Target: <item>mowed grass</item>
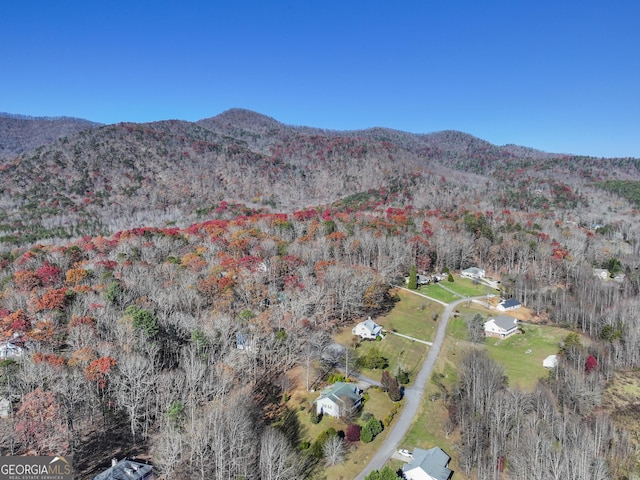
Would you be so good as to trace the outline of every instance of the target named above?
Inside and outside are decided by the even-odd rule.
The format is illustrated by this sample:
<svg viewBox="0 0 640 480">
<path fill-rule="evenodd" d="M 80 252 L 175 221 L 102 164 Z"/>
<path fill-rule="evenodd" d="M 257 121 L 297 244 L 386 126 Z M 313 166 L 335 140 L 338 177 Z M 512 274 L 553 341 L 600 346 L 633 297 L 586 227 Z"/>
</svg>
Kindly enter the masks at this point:
<svg viewBox="0 0 640 480">
<path fill-rule="evenodd" d="M 459 294 L 463 298 L 469 297 L 484 296 L 488 294 L 496 294 L 497 290 L 484 284 L 480 283 L 475 284 L 471 279 L 455 276 L 454 278 L 454 282 L 449 282 L 447 281 L 441 282 L 443 286 L 452 290 Z"/>
<path fill-rule="evenodd" d="M 397 372 L 399 367 L 408 372 L 412 382 L 425 359 L 430 346 L 391 334 L 387 334 L 385 338 L 381 341 L 363 341 L 356 350 L 357 356 L 364 356 L 372 348 L 378 348 L 381 355 L 387 359 L 388 365 L 387 369 L 393 377 Z M 382 370 L 361 368 L 360 372 L 364 375 L 373 379 L 380 381 L 382 374 Z"/>
<path fill-rule="evenodd" d="M 448 291 L 437 284 L 431 284 L 419 287 L 417 291 L 427 296 L 446 303 L 450 303 L 460 299 L 459 296 Z"/>
<path fill-rule="evenodd" d="M 415 375 L 425 359 L 429 347 L 422 343 L 394 335 L 390 332 L 397 332 L 420 340 L 432 341 L 439 321 L 432 320 L 435 313 L 439 319 L 444 307 L 440 304 L 405 290 L 397 289 L 392 292 L 398 296 L 400 300 L 388 314 L 375 318 L 374 321 L 383 327 L 389 333 L 380 341 L 371 341 L 361 340 L 354 352 L 356 356 L 364 356 L 371 348 L 378 348 L 381 354 L 388 362 L 387 370 L 395 375 L 400 367 L 409 372 L 411 379 L 415 378 Z M 351 331 L 355 323 L 343 329 L 334 336 L 334 340 L 338 343 L 345 346 L 350 345 L 353 337 Z M 382 370 L 361 369 L 361 373 L 366 376 L 377 380 L 381 380 Z"/>
<path fill-rule="evenodd" d="M 383 326 L 386 331 L 393 331 L 422 340 L 428 341 L 432 341 L 437 327 L 437 321 L 433 320 L 434 313 L 439 318 L 444 308 L 442 305 L 414 293 L 404 290 L 397 289 L 393 292 L 401 299 L 388 314 L 375 319 L 376 323 Z"/>
<path fill-rule="evenodd" d="M 510 387 L 532 392 L 539 379 L 545 377 L 549 371 L 542 366 L 543 359 L 549 355 L 558 353 L 560 343 L 571 331 L 551 326 L 533 325 L 522 325 L 523 334 L 518 334 L 506 339 L 487 338 L 485 342 L 489 355 L 498 363 L 504 367 L 509 380 Z"/>
<path fill-rule="evenodd" d="M 543 360 L 549 355 L 559 353 L 559 344 L 571 331 L 553 326 L 533 325 L 525 324 L 520 326 L 525 333 L 515 335 L 507 339 L 486 338 L 483 344 L 487 349 L 491 358 L 504 367 L 510 386 L 527 391 L 532 391 L 540 378 L 545 377 L 549 371 L 542 366 Z M 495 316 L 495 313 L 479 306 L 478 308 L 460 309 L 460 316 L 451 319 L 448 324 L 447 335 L 462 343 L 467 341 L 467 334 L 466 319 L 480 313 L 486 322 L 488 316 Z"/>
</svg>

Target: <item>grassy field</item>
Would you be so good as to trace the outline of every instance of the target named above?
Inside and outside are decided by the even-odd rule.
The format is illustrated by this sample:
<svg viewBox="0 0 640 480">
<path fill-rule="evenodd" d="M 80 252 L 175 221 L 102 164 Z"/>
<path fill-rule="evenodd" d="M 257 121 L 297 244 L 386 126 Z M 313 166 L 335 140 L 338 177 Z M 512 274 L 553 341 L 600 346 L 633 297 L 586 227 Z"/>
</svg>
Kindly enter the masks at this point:
<svg viewBox="0 0 640 480">
<path fill-rule="evenodd" d="M 381 355 L 387 359 L 389 365 L 386 369 L 394 376 L 397 372 L 399 367 L 408 372 L 412 381 L 415 377 L 415 375 L 425 359 L 429 347 L 424 344 L 390 334 L 388 334 L 381 342 L 363 342 L 360 347 L 356 350 L 357 355 L 362 356 L 371 348 L 379 348 Z M 380 381 L 382 374 L 382 370 L 373 370 L 362 368 L 361 373 L 366 376 Z"/>
<path fill-rule="evenodd" d="M 400 300 L 388 314 L 374 319 L 380 325 L 388 332 L 397 332 L 421 340 L 429 341 L 433 339 L 438 322 L 433 320 L 434 313 L 439 318 L 443 309 L 443 306 L 413 293 L 402 290 L 397 290 L 392 293 L 397 294 Z M 365 355 L 370 348 L 378 348 L 380 352 L 389 362 L 387 369 L 394 375 L 400 366 L 409 373 L 411 378 L 414 378 L 416 371 L 422 364 L 428 351 L 427 345 L 388 333 L 382 341 L 361 341 L 354 353 L 359 356 Z M 334 336 L 334 340 L 341 345 L 350 345 L 353 337 L 351 330 L 352 326 L 348 326 Z M 375 370 L 363 369 L 361 374 L 380 381 L 382 370 Z"/>
<path fill-rule="evenodd" d="M 448 417 L 442 398 L 445 388 L 449 393 L 458 380 L 457 371 L 458 364 L 466 348 L 472 348 L 472 344 L 466 340 L 466 316 L 481 313 L 485 319 L 491 310 L 474 305 L 470 308 L 461 308 L 459 317 L 450 319 L 447 329 L 447 337 L 435 366 L 433 375 L 425 391 L 420 410 L 411 428 L 401 443 L 400 448 L 410 449 L 417 447 L 428 449 L 434 446 L 440 446 L 453 458 L 449 466 L 455 471 L 456 478 L 463 478 L 457 463 L 456 447 L 459 437 L 456 432 L 446 435 L 446 424 Z M 523 325 L 525 333 L 499 342 L 495 339 L 487 339 L 484 345 L 491 357 L 504 367 L 511 387 L 531 391 L 539 379 L 547 374 L 547 370 L 542 367 L 542 361 L 548 354 L 557 353 L 559 343 L 569 332 L 563 329 L 546 326 Z M 637 385 L 632 382 L 631 391 L 640 391 L 640 373 Z M 530 349 L 531 353 L 524 353 Z"/>
<path fill-rule="evenodd" d="M 486 338 L 484 343 L 490 356 L 499 364 L 503 366 L 509 379 L 509 386 L 532 392 L 538 380 L 546 375 L 548 371 L 542 366 L 542 361 L 549 355 L 558 353 L 558 344 L 569 334 L 568 330 L 550 326 L 534 325 L 522 325 L 525 334 L 518 334 L 506 339 Z M 487 316 L 486 309 L 473 309 L 466 312 L 461 311 L 461 316 L 450 320 L 448 327 L 448 335 L 457 340 L 462 344 L 466 343 L 467 336 L 466 329 L 466 317 L 480 312 L 486 321 Z"/>
<path fill-rule="evenodd" d="M 427 341 L 431 341 L 434 337 L 437 324 L 433 319 L 434 314 L 439 317 L 443 309 L 442 305 L 405 290 L 397 290 L 393 292 L 401 299 L 387 315 L 377 318 L 376 322 L 381 325 L 388 331 L 394 331 L 419 339 Z"/>
<path fill-rule="evenodd" d="M 447 331 L 447 337 L 435 366 L 432 378 L 426 388 L 418 415 L 399 447 L 410 449 L 418 447 L 427 449 L 437 445 L 444 449 L 452 458 L 450 465 L 458 477 L 463 478 L 456 460 L 456 445 L 459 440 L 456 432 L 447 433 L 448 416 L 443 399 L 452 389 L 458 380 L 457 368 L 465 349 L 474 347 L 467 339 L 466 318 L 480 313 L 486 321 L 487 316 L 495 316 L 496 312 L 475 303 L 460 304 L 454 318 L 450 319 Z M 491 357 L 504 367 L 511 388 L 532 391 L 539 379 L 546 375 L 547 371 L 542 365 L 542 361 L 547 355 L 557 353 L 559 343 L 570 331 L 554 327 L 527 324 L 522 326 L 524 333 L 503 340 L 488 338 L 480 348 L 486 348 Z M 389 314 L 376 320 L 388 330 L 393 330 L 416 338 L 432 340 L 437 324 L 431 315 L 442 312 L 442 306 L 409 292 L 397 291 L 400 301 Z M 389 370 L 394 372 L 399 362 L 414 370 L 421 366 L 427 352 L 428 346 L 392 335 L 379 342 L 363 342 L 357 350 L 360 355 L 368 348 L 377 347 L 389 361 Z M 384 437 L 379 437 L 374 443 L 352 452 L 342 466 L 329 468 L 321 478 L 332 479 L 352 479 L 369 460 Z M 459 293 L 465 296 L 478 296 L 486 294 L 486 287 L 473 285 L 470 280 L 454 282 Z M 420 288 L 421 292 L 435 298 L 438 290 L 451 296 L 450 301 L 460 298 L 435 285 Z M 337 337 L 344 344 L 348 344 L 352 334 L 349 329 Z M 364 375 L 380 380 L 381 371 L 362 371 Z M 640 389 L 640 379 L 627 389 Z M 379 412 L 385 409 L 384 403 L 375 409 Z M 396 462 L 390 461 L 390 466 L 397 467 Z M 478 291 L 470 290 L 479 287 Z"/>
<path fill-rule="evenodd" d="M 558 353 L 558 343 L 564 339 L 570 332 L 564 329 L 555 327 L 538 325 L 523 325 L 524 334 L 518 334 L 506 339 L 487 338 L 485 342 L 490 356 L 500 364 L 504 366 L 511 387 L 515 387 L 531 392 L 539 379 L 547 375 L 548 371 L 542 366 L 543 359 L 549 355 Z"/>
<path fill-rule="evenodd" d="M 447 337 L 440 355 L 434 369 L 434 375 L 426 387 L 420 408 L 413 424 L 399 446 L 411 450 L 416 447 L 427 449 L 438 446 L 452 457 L 449 467 L 454 470 L 456 478 L 462 478 L 459 469 L 456 458 L 456 444 L 459 440 L 459 435 L 455 432 L 446 437 L 445 426 L 449 416 L 442 400 L 443 390 L 437 383 L 450 391 L 458 379 L 456 372 L 460 354 L 460 342 L 451 337 Z"/>
<path fill-rule="evenodd" d="M 440 301 L 447 303 L 450 303 L 456 300 L 460 300 L 460 297 L 446 290 L 437 284 L 432 284 L 419 287 L 418 292 Z"/>
<path fill-rule="evenodd" d="M 603 405 L 607 411 L 612 412 L 612 417 L 618 426 L 624 428 L 631 433 L 631 437 L 636 444 L 640 444 L 640 409 L 640 372 L 633 370 L 624 372 L 616 372 L 612 382 L 605 392 L 603 400 Z"/>
<path fill-rule="evenodd" d="M 455 281 L 453 282 L 443 281 L 442 285 L 454 291 L 464 298 L 467 297 L 484 296 L 488 294 L 497 294 L 499 291 L 481 283 L 475 284 L 471 279 L 455 276 Z"/>
</svg>

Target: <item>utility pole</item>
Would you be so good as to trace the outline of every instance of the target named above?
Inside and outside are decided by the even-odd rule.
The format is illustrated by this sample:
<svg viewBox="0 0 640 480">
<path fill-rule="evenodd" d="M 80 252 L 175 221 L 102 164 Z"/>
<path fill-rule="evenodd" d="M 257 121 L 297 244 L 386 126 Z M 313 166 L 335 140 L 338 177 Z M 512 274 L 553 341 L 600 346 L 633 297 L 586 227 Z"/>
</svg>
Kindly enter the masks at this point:
<svg viewBox="0 0 640 480">
<path fill-rule="evenodd" d="M 349 375 L 349 369 L 348 371 L 349 365 L 349 348 L 347 345 L 346 349 L 345 362 L 345 379 L 348 379 Z"/>
</svg>

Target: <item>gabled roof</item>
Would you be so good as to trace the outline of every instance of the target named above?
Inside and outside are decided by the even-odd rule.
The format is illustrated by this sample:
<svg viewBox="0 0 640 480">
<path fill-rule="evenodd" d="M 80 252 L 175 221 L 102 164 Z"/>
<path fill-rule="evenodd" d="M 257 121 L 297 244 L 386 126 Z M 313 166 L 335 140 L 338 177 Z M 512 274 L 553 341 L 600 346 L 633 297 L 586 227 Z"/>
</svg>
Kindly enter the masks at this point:
<svg viewBox="0 0 640 480">
<path fill-rule="evenodd" d="M 382 327 L 378 325 L 369 317 L 366 321 L 362 323 L 366 329 L 370 331 L 372 333 L 376 333 L 376 332 L 381 330 L 383 328 Z"/>
<path fill-rule="evenodd" d="M 484 274 L 484 270 L 478 267 L 470 267 L 461 271 L 464 273 L 476 275 L 481 274 L 481 273 Z"/>
<path fill-rule="evenodd" d="M 403 466 L 403 472 L 409 472 L 415 469 L 420 469 L 429 476 L 436 480 L 449 480 L 454 472 L 446 467 L 451 459 L 440 447 L 435 447 L 428 450 L 418 448 L 414 448 L 412 455 L 412 460 L 407 464 Z M 422 476 L 422 478 L 430 478 L 428 477 Z M 413 477 L 421 478 L 414 475 Z"/>
<path fill-rule="evenodd" d="M 505 308 L 517 307 L 521 306 L 521 304 L 517 299 L 512 298 L 510 299 L 503 300 L 499 303 Z"/>
<path fill-rule="evenodd" d="M 500 315 L 492 319 L 494 324 L 501 329 L 507 332 L 517 327 L 517 319 L 506 315 Z"/>
<path fill-rule="evenodd" d="M 357 403 L 361 398 L 357 384 L 342 382 L 337 382 L 322 390 L 321 395 L 315 401 L 327 398 L 331 400 L 335 403 L 339 402 L 342 398 L 347 397 Z"/>
<path fill-rule="evenodd" d="M 93 480 L 136 480 L 149 479 L 153 478 L 153 469 L 151 465 L 141 463 L 126 459 L 123 459 L 103 472 L 94 477 Z"/>
</svg>

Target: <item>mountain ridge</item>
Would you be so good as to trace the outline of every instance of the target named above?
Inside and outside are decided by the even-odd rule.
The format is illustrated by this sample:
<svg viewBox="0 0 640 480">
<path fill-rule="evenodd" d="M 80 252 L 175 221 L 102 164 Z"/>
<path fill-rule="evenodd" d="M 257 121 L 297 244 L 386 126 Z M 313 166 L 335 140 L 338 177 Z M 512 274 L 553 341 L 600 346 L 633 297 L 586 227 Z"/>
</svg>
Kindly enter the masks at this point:
<svg viewBox="0 0 640 480">
<path fill-rule="evenodd" d="M 145 123 L 124 122 L 106 125 L 61 121 L 24 120 L 17 143 L 28 129 L 56 125 L 57 138 L 8 158 L 0 168 L 0 201 L 5 208 L 0 217 L 0 240 L 10 244 L 41 239 L 109 233 L 133 226 L 159 226 L 177 222 L 184 225 L 223 201 L 245 205 L 249 208 L 285 211 L 336 204 L 363 207 L 373 202 L 450 210 L 466 204 L 483 205 L 488 211 L 506 208 L 567 208 L 585 200 L 566 191 L 589 192 L 594 182 L 614 178 L 623 180 L 640 178 L 638 161 L 584 157 L 559 156 L 526 147 L 497 146 L 467 133 L 449 130 L 427 134 L 416 134 L 379 127 L 363 130 L 341 132 L 286 125 L 270 117 L 247 110 L 232 109 L 200 121 L 167 120 Z M 11 120 L 0 116 L 0 126 Z"/>
</svg>

